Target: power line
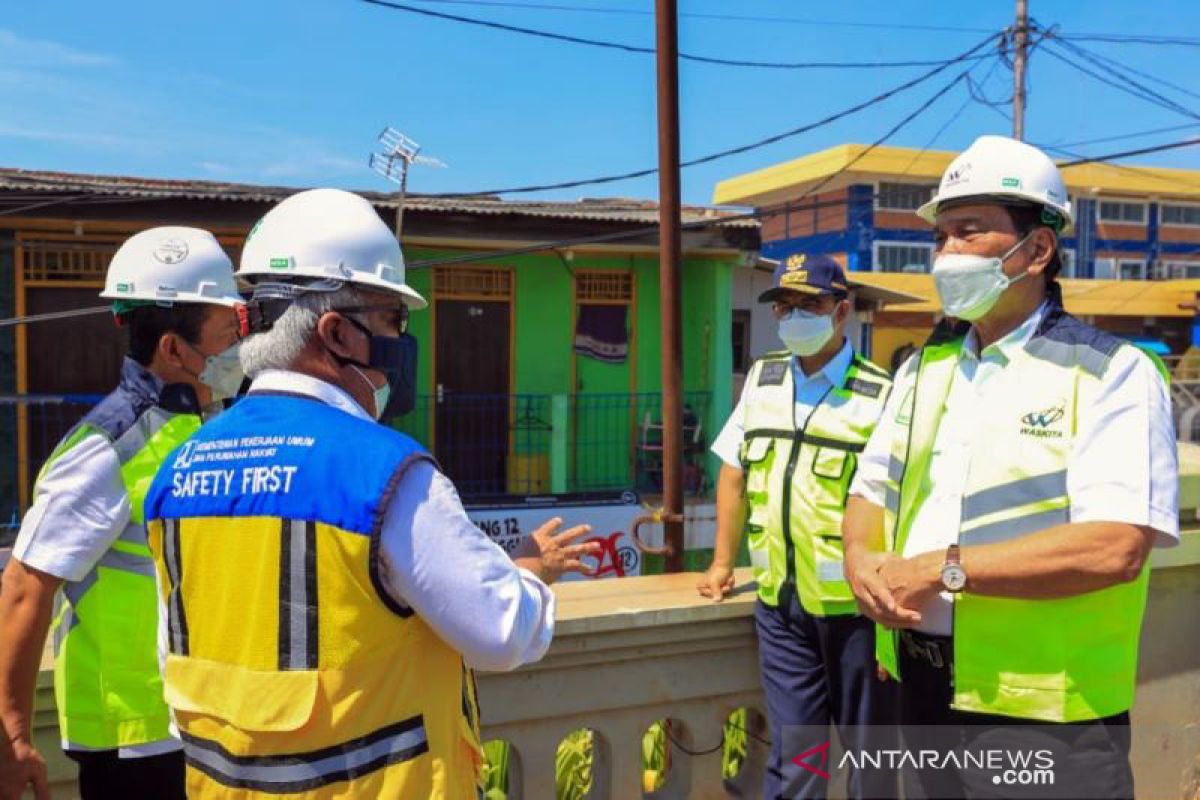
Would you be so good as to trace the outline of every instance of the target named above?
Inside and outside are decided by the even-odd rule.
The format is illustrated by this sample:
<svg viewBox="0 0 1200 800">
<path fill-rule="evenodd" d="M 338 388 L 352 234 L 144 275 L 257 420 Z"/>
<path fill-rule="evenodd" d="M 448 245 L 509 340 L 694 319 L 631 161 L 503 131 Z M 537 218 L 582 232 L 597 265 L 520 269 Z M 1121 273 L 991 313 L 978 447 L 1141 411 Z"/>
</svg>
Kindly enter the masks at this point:
<svg viewBox="0 0 1200 800">
<path fill-rule="evenodd" d="M 679 12 L 678 17 L 683 18 L 724 21 L 764 22 L 769 23 L 892 30 L 920 30 L 927 31 L 984 33 L 991 30 L 987 28 L 896 23 L 853 22 L 779 16 L 762 16 L 685 12 Z M 655 13 L 649 10 L 606 7 L 570 6 L 550 3 L 516 2 L 509 0 L 416 0 L 416 2 L 496 8 L 546 10 L 651 17 Z"/>
<path fill-rule="evenodd" d="M 884 101 L 917 85 L 926 81 L 954 65 L 968 60 L 994 39 L 995 35 L 989 35 L 986 39 L 954 58 L 919 76 L 860 103 L 819 120 L 743 145 L 727 149 L 682 162 L 680 167 L 690 167 L 711 162 L 752 151 L 807 132 L 832 123 Z M 649 176 L 657 173 L 656 167 L 629 172 L 555 183 L 460 193 L 438 193 L 427 196 L 446 198 L 466 198 L 489 195 L 519 194 L 573 188 L 582 186 L 605 184 Z"/>
<path fill-rule="evenodd" d="M 1183 37 L 1144 35 L 1116 34 L 1071 33 L 1069 38 L 1073 41 L 1090 41 L 1105 42 L 1117 44 L 1172 45 L 1192 47 L 1200 46 L 1200 39 Z"/>
<path fill-rule="evenodd" d="M 1074 161 L 1058 164 L 1060 169 L 1093 163 L 1106 162 L 1122 158 L 1159 152 L 1191 146 L 1200 145 L 1200 137 L 1185 140 L 1110 154 L 1104 156 L 1079 158 Z"/>
<path fill-rule="evenodd" d="M 1066 143 L 1055 143 L 1055 145 L 1036 145 L 1044 148 L 1055 146 L 1065 148 L 1075 147 L 1144 137 L 1161 133 L 1173 132 L 1200 127 L 1200 122 L 1196 122 L 1147 130 L 1134 133 L 1128 133 Z"/>
<path fill-rule="evenodd" d="M 587 244 L 593 244 L 652 235 L 658 232 L 659 226 L 647 226 L 641 228 L 570 239 L 513 249 L 507 249 L 490 253 L 465 255 L 446 259 L 436 259 L 408 264 L 411 269 L 482 261 Z M 791 202 L 804 200 L 847 171 L 860 160 L 908 124 L 965 78 L 968 70 L 955 77 L 924 102 L 851 160 Z M 747 219 L 761 219 L 789 212 L 786 208 L 780 211 L 754 211 L 749 213 L 681 224 L 683 230 L 701 229 Z M 849 200 L 838 200 L 829 205 L 845 205 Z"/>
<path fill-rule="evenodd" d="M 1090 63 L 1103 70 L 1134 89 L 1143 93 L 1164 106 L 1185 115 L 1200 118 L 1199 115 L 1168 97 L 1131 78 L 1121 70 L 1100 59 L 1079 46 L 1056 38 L 1057 45 L 1064 47 Z M 1053 32 L 1047 32 L 1047 36 L 1054 37 Z"/>
<path fill-rule="evenodd" d="M 654 48 L 576 36 L 425 9 L 388 0 L 358 0 L 364 3 L 404 12 L 524 35 L 589 46 L 643 54 L 655 54 Z M 875 69 L 932 66 L 943 62 L 926 60 L 919 60 L 884 62 L 776 62 L 730 59 L 696 55 L 681 52 L 677 55 L 681 60 L 714 65 L 739 67 L 794 70 L 805 69 Z"/>
<path fill-rule="evenodd" d="M 1159 84 L 1194 98 L 1200 99 L 1200 94 L 1185 87 L 1157 76 L 1144 72 L 1114 58 L 1075 45 L 1075 50 L 1088 53 L 1094 58 L 1106 62 L 1112 66 Z M 1055 36 L 1061 41 L 1068 43 L 1073 41 L 1071 37 Z"/>
<path fill-rule="evenodd" d="M 1058 52 L 1054 49 L 1048 48 L 1044 51 L 1052 57 L 1091 77 L 1116 89 L 1155 105 L 1193 118 L 1200 118 L 1200 115 L 1195 114 L 1172 103 L 1165 104 L 1141 92 L 1106 77 L 1072 60 L 1063 54 Z"/>
<path fill-rule="evenodd" d="M 434 259 L 411 263 L 409 268 L 421 268 L 482 261 L 584 245 L 632 239 L 656 234 L 659 226 L 645 226 L 639 228 L 561 240 L 522 247 L 441 259 Z M 835 200 L 816 202 L 797 208 L 789 204 L 778 209 L 757 210 L 747 213 L 683 223 L 681 227 L 685 230 L 698 230 L 750 219 L 766 220 L 782 214 L 848 205 L 849 197 Z M 1146 154 L 1200 144 L 1200 138 L 1081 159 L 1059 165 L 1060 168 L 1068 168 L 1088 163 L 1104 163 L 1114 159 Z M 797 200 L 805 199 L 835 177 L 844 173 L 869 150 L 876 147 L 950 88 L 964 78 L 960 74 L 913 114 L 874 143 L 857 158 L 840 169 L 820 185 L 804 193 Z M 1111 164 L 1116 169 L 1123 165 Z"/>
</svg>

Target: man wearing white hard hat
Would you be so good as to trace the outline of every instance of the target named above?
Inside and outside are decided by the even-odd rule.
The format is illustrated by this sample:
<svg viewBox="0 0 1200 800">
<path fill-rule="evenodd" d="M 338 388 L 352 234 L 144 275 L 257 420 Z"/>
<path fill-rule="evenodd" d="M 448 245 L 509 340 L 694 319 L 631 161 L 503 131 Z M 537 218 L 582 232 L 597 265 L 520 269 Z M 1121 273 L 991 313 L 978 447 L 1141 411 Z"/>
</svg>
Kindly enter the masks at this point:
<svg viewBox="0 0 1200 800">
<path fill-rule="evenodd" d="M 1032 768 L 1050 768 L 1056 789 L 1018 784 L 1021 776 L 979 766 L 907 771 L 907 797 L 1133 797 L 1129 721 L 1136 680 L 1139 634 L 1146 598 L 1150 549 L 1177 544 L 1177 454 L 1166 385 L 1155 363 L 1142 351 L 1065 313 L 1056 277 L 1061 267 L 1058 236 L 1072 224 L 1072 211 L 1058 167 L 1038 149 L 1012 139 L 985 135 L 950 164 L 933 199 L 916 213 L 936 227 L 935 282 L 946 318 L 926 345 L 900 368 L 889 404 L 861 459 L 845 521 L 846 572 L 862 609 L 882 626 L 877 641 L 880 664 L 900 681 L 901 716 L 912 749 L 930 745 L 1043 752 Z M 934 733 L 913 726 L 938 726 Z"/>
<path fill-rule="evenodd" d="M 412 409 L 415 341 L 406 331 L 409 308 L 425 308 L 425 300 L 407 285 L 399 243 L 366 200 L 347 192 L 325 189 L 296 194 L 269 211 L 249 234 L 238 275 L 254 287 L 250 310 L 255 332 L 242 347 L 242 363 L 253 380 L 247 396 L 166 460 L 146 499 L 151 544 L 160 573 L 166 695 L 184 741 L 189 797 L 365 797 L 460 798 L 480 795 L 482 757 L 473 669 L 507 670 L 542 657 L 553 634 L 554 595 L 546 587 L 565 571 L 583 569 L 580 559 L 598 546 L 576 543 L 586 525 L 556 535 L 558 519 L 540 528 L 511 559 L 468 519 L 453 487 L 420 444 L 378 421 Z"/>
<path fill-rule="evenodd" d="M 60 610 L 55 619 L 55 689 L 63 748 L 80 766 L 79 785 L 83 798 L 133 797 L 184 798 L 184 767 L 179 741 L 169 735 L 169 718 L 156 656 L 156 602 L 153 566 L 144 528 L 143 499 L 164 456 L 201 426 L 202 415 L 220 410 L 222 400 L 234 396 L 243 378 L 237 351 L 241 328 L 232 263 L 210 233 L 193 228 L 161 226 L 130 237 L 113 256 L 101 297 L 111 300 L 116 321 L 129 333 L 129 353 L 122 366 L 119 386 L 64 437 L 40 472 L 0 590 L 0 720 L 12 745 L 12 760 L 0 757 L 0 798 L 18 797 L 29 783 L 40 798 L 48 797 L 45 763 L 31 744 L 32 703 L 37 672 L 58 589 L 62 589 Z"/>
</svg>

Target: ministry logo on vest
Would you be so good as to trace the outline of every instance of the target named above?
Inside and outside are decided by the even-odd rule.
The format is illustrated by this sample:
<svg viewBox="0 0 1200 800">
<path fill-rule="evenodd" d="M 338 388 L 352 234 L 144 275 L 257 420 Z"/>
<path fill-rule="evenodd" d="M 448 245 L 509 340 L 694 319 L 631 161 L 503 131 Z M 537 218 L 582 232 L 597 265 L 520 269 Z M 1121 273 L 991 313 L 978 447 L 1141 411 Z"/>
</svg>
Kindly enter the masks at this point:
<svg viewBox="0 0 1200 800">
<path fill-rule="evenodd" d="M 1065 401 L 1061 401 L 1056 404 L 1048 407 L 1028 412 L 1020 417 L 1020 434 L 1042 438 L 1060 438 L 1064 437 Z"/>
</svg>

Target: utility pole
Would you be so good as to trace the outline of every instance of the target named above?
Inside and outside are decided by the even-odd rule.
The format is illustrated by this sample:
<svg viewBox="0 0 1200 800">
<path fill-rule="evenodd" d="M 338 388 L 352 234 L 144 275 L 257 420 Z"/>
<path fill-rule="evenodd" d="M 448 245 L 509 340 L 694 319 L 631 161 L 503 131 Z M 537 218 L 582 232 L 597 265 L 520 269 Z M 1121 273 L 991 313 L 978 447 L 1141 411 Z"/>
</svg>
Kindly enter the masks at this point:
<svg viewBox="0 0 1200 800">
<path fill-rule="evenodd" d="M 680 283 L 681 225 L 678 89 L 677 0 L 656 0 L 659 210 L 662 377 L 663 453 L 663 509 L 664 543 L 667 549 L 665 568 L 667 572 L 680 572 L 683 568 L 683 497 L 681 317 Z"/>
<path fill-rule="evenodd" d="M 1016 0 L 1016 20 L 1014 40 L 1014 82 L 1013 105 L 1013 137 L 1023 142 L 1025 127 L 1024 123 L 1026 100 L 1025 77 L 1027 62 L 1028 24 L 1028 0 Z"/>
</svg>

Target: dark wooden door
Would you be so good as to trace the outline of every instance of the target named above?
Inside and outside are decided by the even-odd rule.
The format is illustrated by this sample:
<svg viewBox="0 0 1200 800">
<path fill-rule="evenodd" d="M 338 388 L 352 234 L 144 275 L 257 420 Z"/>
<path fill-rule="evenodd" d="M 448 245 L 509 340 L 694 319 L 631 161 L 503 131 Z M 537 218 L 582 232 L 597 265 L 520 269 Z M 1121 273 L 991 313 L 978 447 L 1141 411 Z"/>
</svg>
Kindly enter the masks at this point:
<svg viewBox="0 0 1200 800">
<path fill-rule="evenodd" d="M 436 300 L 436 335 L 435 349 L 436 379 L 435 454 L 442 468 L 465 497 L 472 497 L 506 493 L 506 467 L 509 438 L 510 308 L 508 301 Z"/>
</svg>

